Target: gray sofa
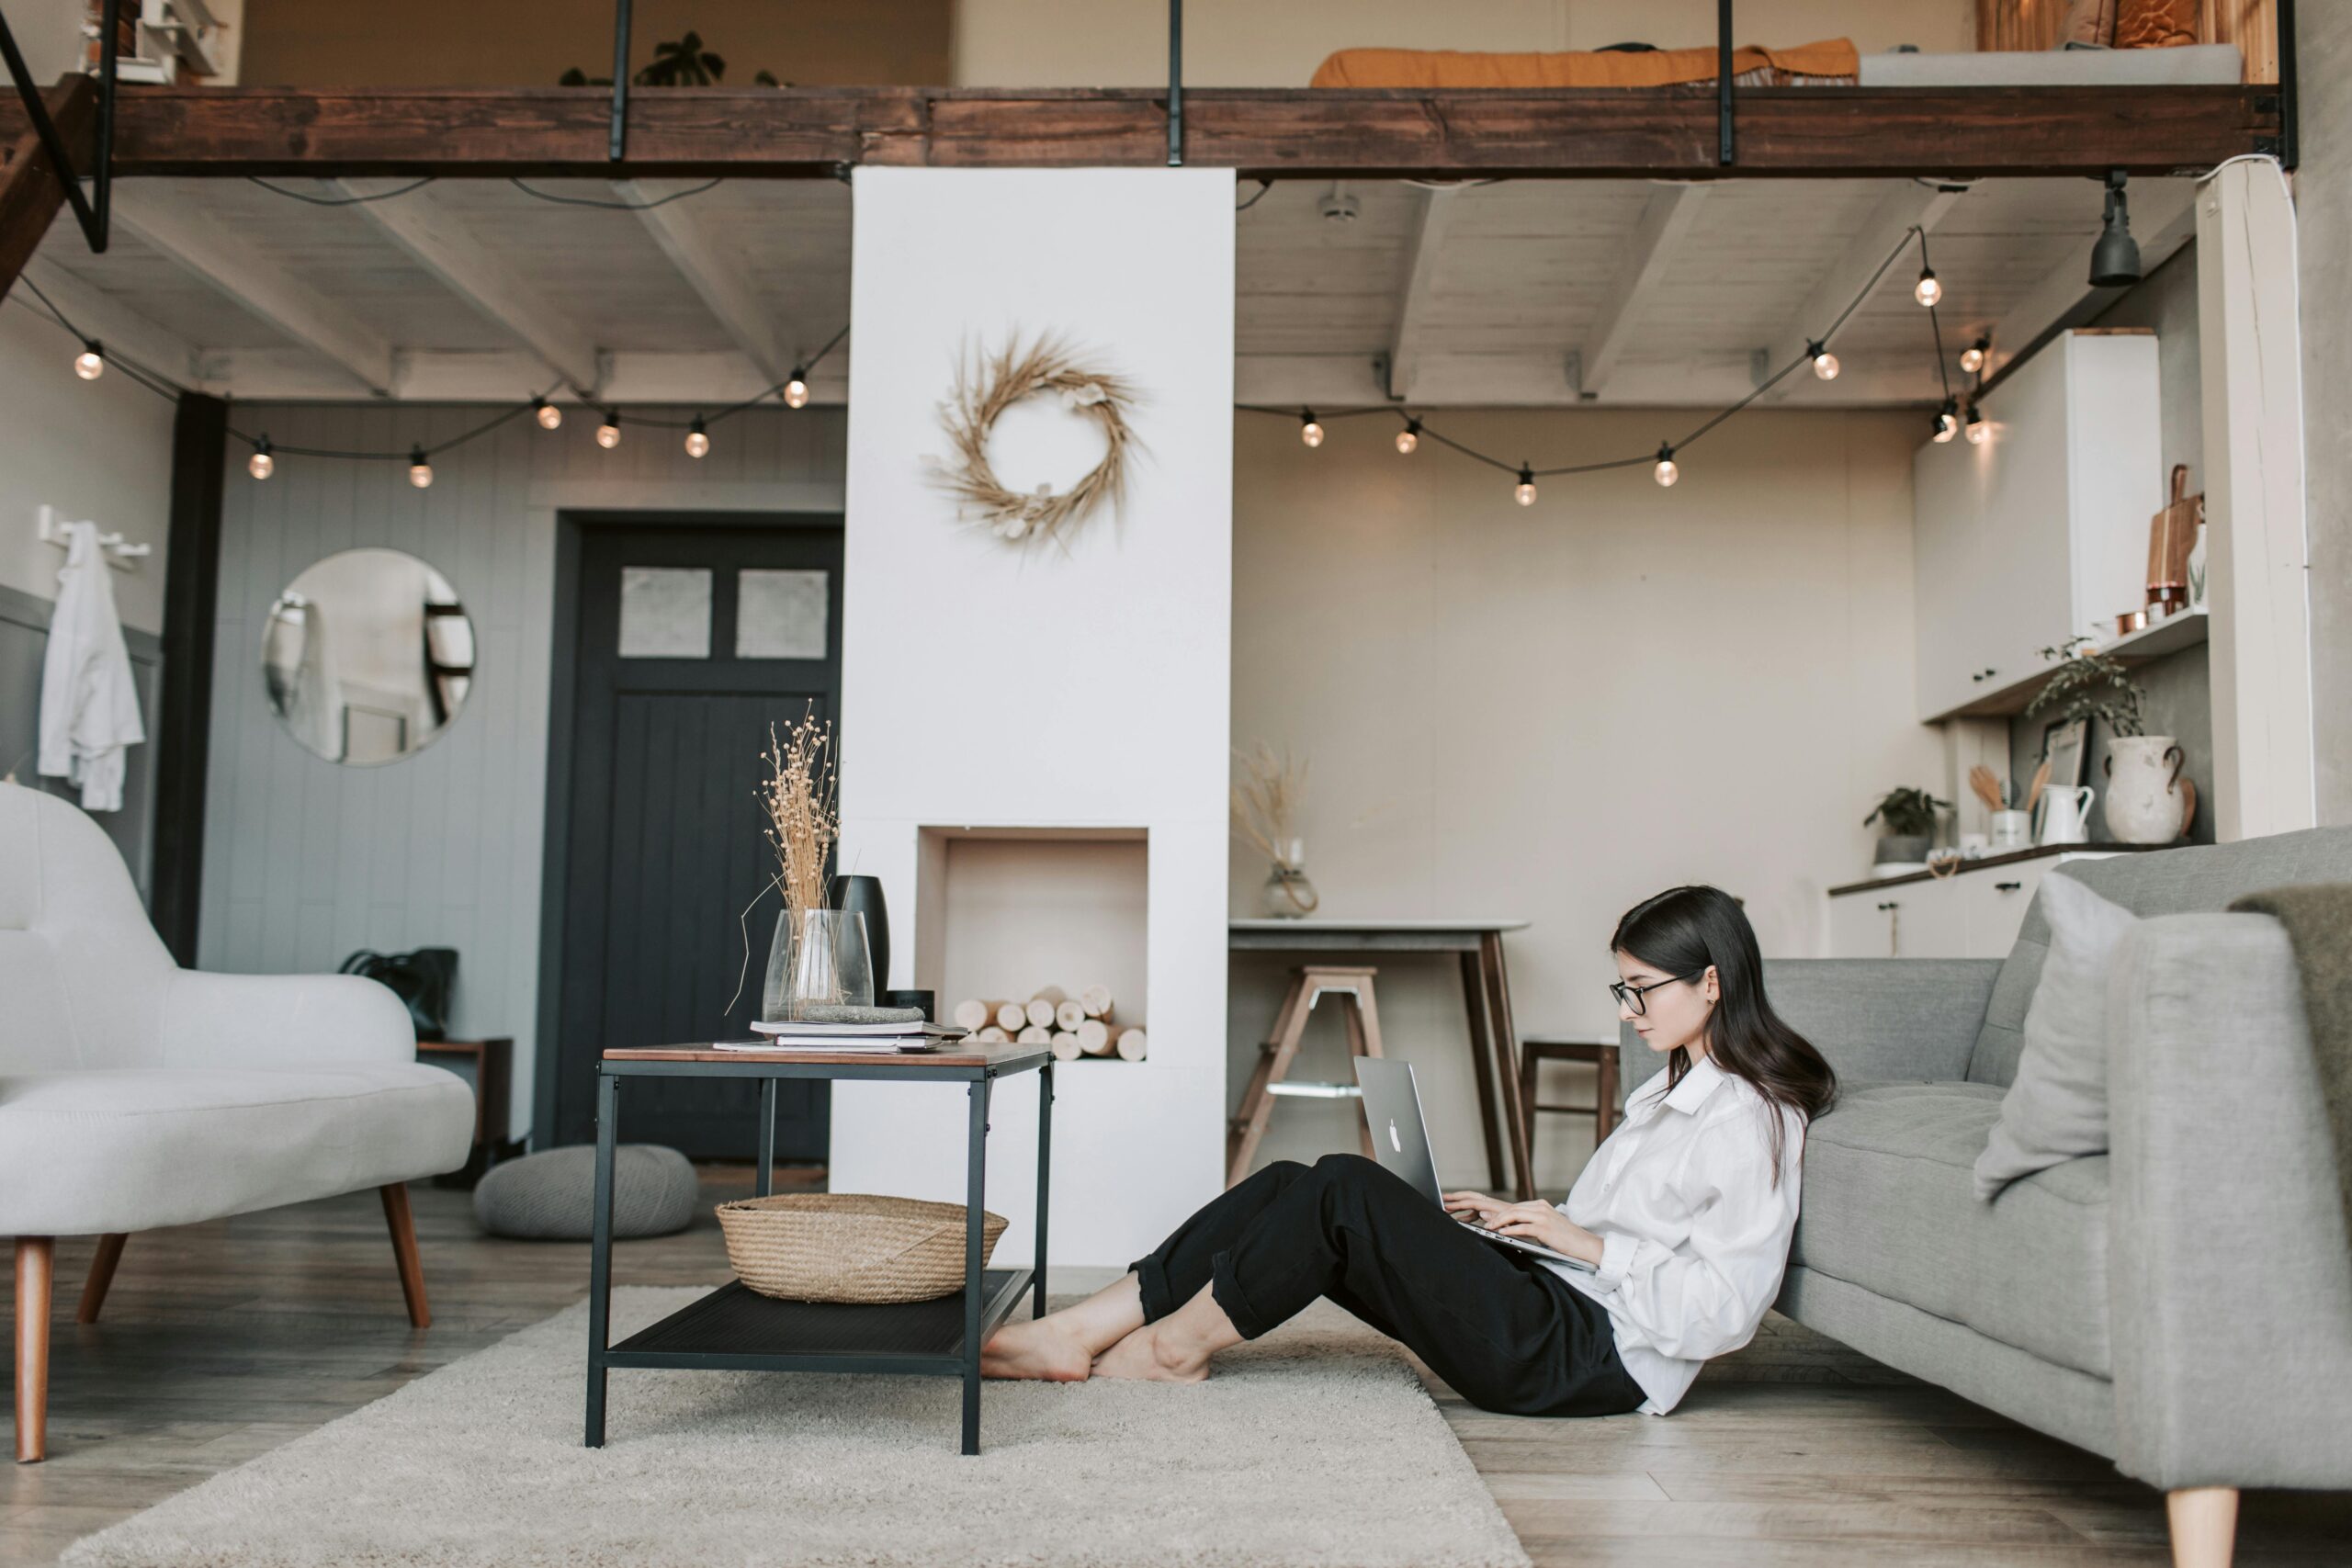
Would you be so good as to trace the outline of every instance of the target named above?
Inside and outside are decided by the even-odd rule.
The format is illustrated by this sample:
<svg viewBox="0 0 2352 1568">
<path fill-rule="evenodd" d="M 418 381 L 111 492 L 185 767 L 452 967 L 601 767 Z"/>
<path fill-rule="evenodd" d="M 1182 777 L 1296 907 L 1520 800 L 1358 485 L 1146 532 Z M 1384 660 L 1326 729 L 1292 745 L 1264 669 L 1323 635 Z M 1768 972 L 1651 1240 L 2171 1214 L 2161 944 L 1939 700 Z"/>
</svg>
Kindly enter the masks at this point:
<svg viewBox="0 0 2352 1568">
<path fill-rule="evenodd" d="M 2288 884 L 2352 880 L 2352 829 L 2324 829 L 2074 863 L 2061 871 L 2144 918 L 2120 948 L 2109 988 L 2110 1153 L 2074 1160 L 2013 1184 L 1989 1205 L 1973 1197 L 1971 1176 L 2021 1054 L 2020 1028 L 2047 951 L 2048 929 L 2037 899 L 2007 960 L 1821 960 L 1769 962 L 1767 984 L 1777 1009 L 1826 1054 L 1845 1086 L 1841 1104 L 1809 1131 L 1802 1212 L 1779 1310 L 1867 1355 L 2115 1461 L 2120 1471 L 2174 1494 L 2175 1550 L 2188 1562 L 2190 1505 L 2226 1551 L 2235 1496 L 2206 1488 L 2352 1488 L 2352 1258 L 2291 949 L 2272 918 L 2220 912 L 2238 895 Z M 1630 1031 L 1622 1041 L 1627 1094 L 1655 1069 Z"/>
</svg>

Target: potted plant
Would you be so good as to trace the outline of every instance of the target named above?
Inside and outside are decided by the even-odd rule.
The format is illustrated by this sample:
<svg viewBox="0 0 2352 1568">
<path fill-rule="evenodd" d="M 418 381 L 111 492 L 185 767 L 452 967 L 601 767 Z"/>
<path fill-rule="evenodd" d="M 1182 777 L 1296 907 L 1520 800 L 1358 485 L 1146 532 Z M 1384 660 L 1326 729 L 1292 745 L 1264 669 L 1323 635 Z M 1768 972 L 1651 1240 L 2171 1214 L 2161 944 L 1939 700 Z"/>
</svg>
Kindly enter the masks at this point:
<svg viewBox="0 0 2352 1568">
<path fill-rule="evenodd" d="M 2195 786 L 2179 776 L 2183 755 L 2173 736 L 2145 734 L 2144 692 L 2120 660 L 2100 653 L 2090 637 L 2077 637 L 2040 653 L 2058 666 L 2024 711 L 2030 716 L 2054 709 L 2059 722 L 2086 719 L 2104 721 L 2109 731 L 2109 751 L 2102 767 L 2107 783 L 2105 816 L 2109 830 L 2119 842 L 2169 843 L 2185 832 L 2194 810 Z"/>
<path fill-rule="evenodd" d="M 1874 874 L 1891 874 L 1896 870 L 1915 869 L 1925 864 L 1934 836 L 1937 809 L 1951 806 L 1924 788 L 1898 787 L 1885 794 L 1864 820 L 1864 827 L 1883 821 L 1884 827 L 1874 857 Z"/>
</svg>

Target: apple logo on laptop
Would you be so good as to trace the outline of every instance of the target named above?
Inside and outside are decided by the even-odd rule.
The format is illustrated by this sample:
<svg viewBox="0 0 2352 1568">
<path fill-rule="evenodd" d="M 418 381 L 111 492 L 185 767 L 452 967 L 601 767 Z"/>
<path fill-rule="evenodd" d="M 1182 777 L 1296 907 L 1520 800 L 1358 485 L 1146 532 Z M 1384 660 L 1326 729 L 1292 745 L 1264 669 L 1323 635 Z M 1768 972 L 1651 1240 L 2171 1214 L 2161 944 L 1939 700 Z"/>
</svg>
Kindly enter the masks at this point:
<svg viewBox="0 0 2352 1568">
<path fill-rule="evenodd" d="M 1388 1135 L 1394 1151 L 1401 1153 L 1401 1140 L 1397 1132 L 1396 1123 L 1392 1118 L 1388 1127 Z"/>
</svg>

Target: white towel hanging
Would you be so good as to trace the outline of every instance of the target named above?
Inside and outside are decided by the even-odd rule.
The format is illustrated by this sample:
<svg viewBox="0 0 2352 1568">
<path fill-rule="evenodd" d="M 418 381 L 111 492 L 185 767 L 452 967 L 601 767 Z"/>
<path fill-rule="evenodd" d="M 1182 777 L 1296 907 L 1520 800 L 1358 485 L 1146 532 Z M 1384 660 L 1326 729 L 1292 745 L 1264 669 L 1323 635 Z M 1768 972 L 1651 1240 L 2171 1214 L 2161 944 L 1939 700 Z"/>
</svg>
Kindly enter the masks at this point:
<svg viewBox="0 0 2352 1568">
<path fill-rule="evenodd" d="M 145 740 L 130 660 L 115 604 L 106 552 L 97 525 L 86 521 L 65 524 L 68 554 L 50 628 L 44 665 L 40 714 L 39 773 L 66 778 L 80 786 L 82 807 L 92 812 L 121 809 L 127 746 Z"/>
</svg>

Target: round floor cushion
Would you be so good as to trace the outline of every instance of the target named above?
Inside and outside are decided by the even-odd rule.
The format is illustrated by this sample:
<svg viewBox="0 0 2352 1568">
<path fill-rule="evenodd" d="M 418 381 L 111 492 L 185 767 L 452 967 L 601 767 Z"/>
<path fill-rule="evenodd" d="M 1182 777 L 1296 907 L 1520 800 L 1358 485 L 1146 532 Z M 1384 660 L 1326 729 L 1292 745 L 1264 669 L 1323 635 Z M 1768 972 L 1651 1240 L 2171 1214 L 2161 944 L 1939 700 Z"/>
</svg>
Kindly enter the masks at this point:
<svg viewBox="0 0 2352 1568">
<path fill-rule="evenodd" d="M 583 1144 L 547 1150 L 496 1166 L 481 1178 L 472 1198 L 477 1220 L 490 1234 L 517 1238 L 587 1240 L 592 1235 L 595 1149 Z M 613 1231 L 616 1239 L 658 1235 L 684 1230 L 691 1222 L 699 1200 L 696 1172 L 684 1156 L 673 1148 L 650 1145 L 628 1145 L 616 1149 Z"/>
</svg>

